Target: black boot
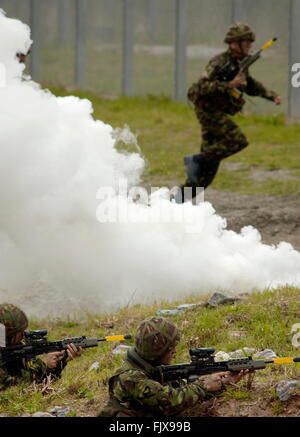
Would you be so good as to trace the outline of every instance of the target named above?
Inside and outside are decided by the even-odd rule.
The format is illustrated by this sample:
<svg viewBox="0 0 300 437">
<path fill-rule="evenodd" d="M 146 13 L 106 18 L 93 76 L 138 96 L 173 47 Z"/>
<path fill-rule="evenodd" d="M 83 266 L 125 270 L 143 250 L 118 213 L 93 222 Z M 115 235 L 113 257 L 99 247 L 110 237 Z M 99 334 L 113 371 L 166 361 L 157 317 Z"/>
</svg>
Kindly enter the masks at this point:
<svg viewBox="0 0 300 437">
<path fill-rule="evenodd" d="M 203 181 L 202 182 L 202 186 L 206 189 L 213 181 L 217 173 L 220 163 L 220 161 L 219 160 L 215 160 L 213 161 L 207 161 L 206 166 L 205 177 Z"/>
<path fill-rule="evenodd" d="M 192 185 L 198 185 L 198 187 L 199 179 L 205 172 L 206 162 L 205 158 L 203 154 L 194 154 L 196 155 L 191 155 L 184 157 L 184 163 L 186 167 L 186 170 L 187 176 Z"/>
</svg>

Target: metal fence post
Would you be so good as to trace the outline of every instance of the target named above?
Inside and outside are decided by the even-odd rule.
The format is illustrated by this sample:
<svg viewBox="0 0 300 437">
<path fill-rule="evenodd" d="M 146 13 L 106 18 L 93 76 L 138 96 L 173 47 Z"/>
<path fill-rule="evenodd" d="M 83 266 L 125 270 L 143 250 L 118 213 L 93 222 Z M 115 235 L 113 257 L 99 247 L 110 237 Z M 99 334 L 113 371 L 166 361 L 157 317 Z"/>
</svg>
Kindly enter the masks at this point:
<svg viewBox="0 0 300 437">
<path fill-rule="evenodd" d="M 157 8 L 155 2 L 155 0 L 149 0 L 147 4 L 147 21 L 148 33 L 151 40 L 154 40 L 156 36 L 156 22 Z"/>
<path fill-rule="evenodd" d="M 134 7 L 133 0 L 123 0 L 123 31 L 122 64 L 122 94 L 126 96 L 132 95 L 133 91 L 133 71 L 134 55 L 133 51 L 134 47 Z"/>
<path fill-rule="evenodd" d="M 75 7 L 75 24 L 76 31 L 75 37 L 76 41 L 75 48 L 75 84 L 77 88 L 84 88 L 86 84 L 86 77 L 85 73 L 86 69 L 86 12 L 86 0 L 76 0 Z"/>
<path fill-rule="evenodd" d="M 68 25 L 70 18 L 70 7 L 69 0 L 58 0 L 57 6 L 58 24 L 58 38 L 59 42 L 65 43 L 67 41 L 69 32 L 68 33 L 69 28 Z"/>
<path fill-rule="evenodd" d="M 248 5 L 246 0 L 232 0 L 231 3 L 232 3 L 231 10 L 232 8 L 231 15 L 231 22 L 234 23 L 245 19 L 247 14 L 247 7 Z"/>
<path fill-rule="evenodd" d="M 292 77 L 295 72 L 293 74 L 292 69 L 293 65 L 300 62 L 300 31 L 299 27 L 300 17 L 300 0 L 290 0 L 289 23 L 289 72 L 288 76 L 289 80 L 288 101 L 288 117 L 300 118 L 300 87 L 293 86 L 292 81 Z"/>
<path fill-rule="evenodd" d="M 31 34 L 31 38 L 33 42 L 31 49 L 30 60 L 30 74 L 34 80 L 38 80 L 40 77 L 40 26 L 39 28 L 40 19 L 39 12 L 40 4 L 39 0 L 30 0 L 30 20 Z"/>
<path fill-rule="evenodd" d="M 188 0 L 176 0 L 176 8 L 175 31 L 175 46 L 176 44 L 175 53 L 175 88 L 174 92 L 175 100 L 180 101 L 186 101 L 186 56 L 187 34 L 187 22 Z"/>
<path fill-rule="evenodd" d="M 28 6 L 27 2 L 26 1 L 24 2 L 17 2 L 15 8 L 16 6 L 16 17 L 17 17 L 23 21 L 24 20 L 25 22 L 26 18 L 26 14 Z M 0 6 L 1 8 L 1 4 Z"/>
</svg>

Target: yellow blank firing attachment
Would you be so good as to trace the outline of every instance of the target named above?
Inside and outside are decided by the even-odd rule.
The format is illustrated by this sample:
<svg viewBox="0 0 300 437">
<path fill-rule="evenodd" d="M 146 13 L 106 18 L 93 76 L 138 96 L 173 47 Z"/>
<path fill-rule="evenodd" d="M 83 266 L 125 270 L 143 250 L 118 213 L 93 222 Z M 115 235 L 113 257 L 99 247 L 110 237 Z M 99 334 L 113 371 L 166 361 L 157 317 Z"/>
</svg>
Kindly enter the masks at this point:
<svg viewBox="0 0 300 437">
<path fill-rule="evenodd" d="M 273 363 L 276 364 L 286 364 L 293 363 L 295 359 L 291 357 L 283 357 L 281 358 L 277 358 L 273 359 Z"/>
<path fill-rule="evenodd" d="M 115 335 L 113 336 L 107 336 L 103 338 L 99 338 L 98 341 L 120 341 L 130 339 L 133 337 L 130 335 Z"/>
<path fill-rule="evenodd" d="M 273 45 L 273 44 L 277 39 L 278 38 L 273 38 L 273 39 L 267 42 L 261 49 L 262 50 L 264 50 L 268 48 Z"/>
</svg>

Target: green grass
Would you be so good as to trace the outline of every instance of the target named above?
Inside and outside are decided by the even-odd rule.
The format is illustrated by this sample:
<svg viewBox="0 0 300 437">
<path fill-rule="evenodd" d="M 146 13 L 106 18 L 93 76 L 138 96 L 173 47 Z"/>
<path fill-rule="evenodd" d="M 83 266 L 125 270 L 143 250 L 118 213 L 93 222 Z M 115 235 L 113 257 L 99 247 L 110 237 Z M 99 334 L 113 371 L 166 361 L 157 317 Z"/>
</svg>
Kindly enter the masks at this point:
<svg viewBox="0 0 300 437">
<path fill-rule="evenodd" d="M 142 183 L 154 186 L 166 185 L 170 187 L 182 183 L 185 179 L 185 171 L 183 163 L 183 156 L 199 152 L 201 140 L 200 135 L 200 127 L 192 109 L 185 104 L 176 103 L 163 95 L 158 96 L 136 97 L 105 98 L 95 95 L 90 92 L 67 91 L 62 88 L 50 88 L 56 95 L 67 95 L 73 93 L 83 98 L 86 97 L 92 101 L 94 109 L 94 117 L 109 124 L 115 128 L 122 127 L 127 124 L 133 133 L 137 134 L 139 146 L 146 161 L 146 167 L 143 176 Z M 244 194 L 271 195 L 286 195 L 300 193 L 299 167 L 300 157 L 300 123 L 287 121 L 283 115 L 239 115 L 234 118 L 248 137 L 250 145 L 243 151 L 225 160 L 221 164 L 219 171 L 211 187 L 220 190 L 226 190 Z M 251 169 L 258 169 L 269 172 L 265 180 L 261 181 L 251 176 Z M 271 170 L 284 169 L 291 173 L 294 179 L 277 178 Z M 229 170 L 225 167 L 227 163 L 241 163 L 243 167 Z M 133 147 L 119 144 L 117 148 L 133 151 Z"/>
<path fill-rule="evenodd" d="M 234 170 L 236 171 L 221 170 L 219 175 L 213 185 L 213 188 L 219 190 L 223 190 L 235 192 L 242 194 L 265 195 L 265 194 L 275 196 L 279 195 L 284 196 L 291 194 L 295 194 L 300 195 L 300 180 L 278 180 L 278 178 L 273 178 L 271 173 L 267 180 L 258 183 L 253 181 L 249 176 L 250 172 L 248 168 L 243 170 Z"/>
<path fill-rule="evenodd" d="M 280 356 L 296 356 L 300 353 L 293 348 L 291 330 L 293 324 L 299 323 L 300 305 L 300 290 L 284 286 L 281 290 L 270 290 L 250 295 L 240 302 L 215 308 L 196 307 L 171 318 L 177 325 L 181 332 L 181 338 L 174 362 L 189 362 L 188 350 L 192 347 L 215 347 L 216 351 L 220 350 L 228 352 L 245 347 L 251 347 L 260 350 L 271 348 Z M 19 416 L 23 414 L 32 414 L 37 411 L 49 411 L 56 405 L 70 408 L 70 416 L 94 416 L 105 403 L 107 396 L 107 380 L 122 363 L 124 356 L 111 354 L 116 343 L 101 343 L 98 348 L 86 349 L 82 356 L 70 362 L 64 371 L 62 379 L 48 386 L 37 384 L 21 384 L 0 392 L 0 414 L 7 414 L 11 416 Z M 174 307 L 182 303 L 193 303 L 201 301 L 197 295 L 185 300 L 172 303 L 161 302 L 150 306 L 135 305 L 110 315 L 88 315 L 85 321 L 75 322 L 60 319 L 30 320 L 30 329 L 45 328 L 49 329 L 49 336 L 51 340 L 85 334 L 89 337 L 128 333 L 134 335 L 138 326 L 144 318 L 155 315 L 157 309 Z M 232 387 L 223 394 L 224 400 L 233 399 L 239 402 L 255 398 L 259 402 L 256 390 L 266 383 L 272 388 L 279 379 L 299 378 L 300 374 L 299 364 L 282 366 L 270 366 L 266 369 L 256 372 L 254 388 L 247 389 L 243 381 L 235 387 Z M 88 371 L 94 361 L 100 362 L 100 372 Z M 280 410 L 278 401 L 274 392 L 272 398 L 274 402 L 274 416 Z M 239 330 L 244 334 L 240 337 L 231 337 L 230 332 Z M 270 395 L 268 390 L 262 390 L 263 398 Z M 128 340 L 126 344 L 133 345 L 133 340 Z"/>
</svg>

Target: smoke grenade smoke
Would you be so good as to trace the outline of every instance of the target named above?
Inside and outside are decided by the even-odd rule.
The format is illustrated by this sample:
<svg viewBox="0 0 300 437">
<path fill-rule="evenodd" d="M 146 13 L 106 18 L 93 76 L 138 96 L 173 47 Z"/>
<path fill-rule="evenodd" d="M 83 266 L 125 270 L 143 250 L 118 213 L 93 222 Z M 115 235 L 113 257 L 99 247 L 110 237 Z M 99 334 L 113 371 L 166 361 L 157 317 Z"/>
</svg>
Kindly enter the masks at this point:
<svg viewBox="0 0 300 437">
<path fill-rule="evenodd" d="M 115 196 L 101 200 L 97 194 L 100 187 L 111 187 L 117 194 L 120 180 L 125 181 L 129 187 L 138 184 L 144 168 L 144 161 L 139 153 L 121 153 L 115 147 L 119 133 L 103 122 L 92 117 L 93 110 L 90 101 L 72 96 L 56 97 L 28 78 L 22 77 L 24 67 L 15 56 L 17 52 L 26 52 L 31 44 L 29 28 L 20 21 L 9 19 L 0 11 L 0 62 L 6 70 L 6 85 L 0 87 L 0 281 L 0 300 L 18 304 L 30 315 L 36 316 L 74 314 L 81 311 L 108 312 L 132 302 L 147 303 L 163 299 L 169 300 L 194 294 L 203 294 L 222 289 L 236 293 L 289 284 L 298 286 L 300 282 L 300 254 L 288 243 L 281 243 L 276 247 L 262 244 L 259 232 L 250 226 L 243 229 L 239 234 L 226 229 L 226 221 L 216 214 L 211 204 L 204 202 L 197 206 L 189 204 L 177 205 L 158 196 L 150 206 L 130 204 L 135 220 L 130 222 L 102 223 L 97 218 L 97 208 L 104 203 L 109 209 L 117 198 L 123 203 L 130 203 L 125 197 Z M 186 221 L 147 223 L 139 217 L 150 217 L 158 206 L 171 213 L 184 211 L 186 218 L 197 218 L 197 232 L 187 232 Z"/>
</svg>

